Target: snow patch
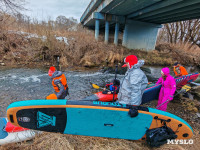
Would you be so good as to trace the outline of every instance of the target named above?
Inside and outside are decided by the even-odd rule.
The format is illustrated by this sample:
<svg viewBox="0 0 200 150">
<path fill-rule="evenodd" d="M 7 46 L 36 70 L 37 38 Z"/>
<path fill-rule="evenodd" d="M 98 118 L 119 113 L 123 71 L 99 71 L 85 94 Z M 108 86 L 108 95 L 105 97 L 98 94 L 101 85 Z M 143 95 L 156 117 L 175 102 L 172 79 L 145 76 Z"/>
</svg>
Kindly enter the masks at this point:
<svg viewBox="0 0 200 150">
<path fill-rule="evenodd" d="M 55 36 L 55 38 L 59 41 L 64 41 L 66 45 L 69 45 L 68 40 L 66 37 L 59 37 Z"/>
<path fill-rule="evenodd" d="M 20 31 L 14 31 L 10 30 L 9 32 L 11 33 L 15 33 L 20 35 L 24 35 L 27 39 L 33 38 L 37 38 L 43 40 L 41 41 L 46 41 L 47 39 L 47 37 L 45 36 L 39 36 L 36 34 L 26 32 Z M 65 41 L 63 42 L 67 45 L 69 45 L 68 40 L 66 37 L 62 37 L 58 36 L 55 35 L 56 40 L 61 41 Z"/>
</svg>

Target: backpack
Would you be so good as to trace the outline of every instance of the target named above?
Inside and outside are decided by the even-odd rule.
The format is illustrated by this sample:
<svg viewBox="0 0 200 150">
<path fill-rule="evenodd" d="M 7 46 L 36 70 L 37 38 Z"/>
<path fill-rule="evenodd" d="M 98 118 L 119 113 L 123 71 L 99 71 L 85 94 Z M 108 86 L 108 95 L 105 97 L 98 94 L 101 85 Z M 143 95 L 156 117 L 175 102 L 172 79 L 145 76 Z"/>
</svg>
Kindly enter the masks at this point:
<svg viewBox="0 0 200 150">
<path fill-rule="evenodd" d="M 152 129 L 148 129 L 146 132 L 146 140 L 147 144 L 151 146 L 152 147 L 158 147 L 168 142 L 167 141 L 167 140 L 176 139 L 177 137 L 177 136 L 173 130 L 165 125 L 164 126 L 157 128 Z"/>
</svg>

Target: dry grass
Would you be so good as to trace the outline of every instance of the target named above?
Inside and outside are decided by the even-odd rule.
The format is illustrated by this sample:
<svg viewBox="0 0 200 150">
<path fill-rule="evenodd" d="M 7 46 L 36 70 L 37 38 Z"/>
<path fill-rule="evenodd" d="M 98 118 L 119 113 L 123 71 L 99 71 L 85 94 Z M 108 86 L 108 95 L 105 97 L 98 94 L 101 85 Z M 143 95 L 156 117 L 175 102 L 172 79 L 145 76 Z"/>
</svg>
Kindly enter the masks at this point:
<svg viewBox="0 0 200 150">
<path fill-rule="evenodd" d="M 68 150 L 99 150 L 131 150 L 129 149 L 144 150 L 152 149 L 159 150 L 171 150 L 175 149 L 180 150 L 198 150 L 200 145 L 200 135 L 198 130 L 194 130 L 194 135 L 192 139 L 194 140 L 194 144 L 190 145 L 168 145 L 166 144 L 158 148 L 152 148 L 148 147 L 145 141 L 134 141 L 118 139 L 114 139 L 95 137 L 80 136 L 72 135 L 65 135 L 57 133 L 44 133 L 39 136 L 36 137 L 33 141 L 29 141 L 25 142 L 6 145 L 0 147 L 1 150 L 9 150 L 13 149 L 16 150 L 20 149 L 29 150 Z"/>
<path fill-rule="evenodd" d="M 179 43 L 175 44 L 164 43 L 157 45 L 156 48 L 158 51 L 164 55 L 168 55 L 170 54 L 172 59 L 184 64 L 188 65 L 189 64 L 193 65 L 200 66 L 200 49 L 199 47 L 195 45 L 191 46 L 191 44 L 187 43 Z"/>
<path fill-rule="evenodd" d="M 107 60 L 111 66 L 118 62 L 122 62 L 124 57 L 128 55 L 133 54 L 137 55 L 140 59 L 144 59 L 147 65 L 161 65 L 166 66 L 172 65 L 175 61 L 179 61 L 183 64 L 192 64 L 200 66 L 200 48 L 196 46 L 191 46 L 190 43 L 182 44 L 179 43 L 175 45 L 157 42 L 158 43 L 157 47 L 158 51 L 153 51 L 148 53 L 143 51 L 135 50 L 129 50 L 124 47 L 120 45 L 116 47 L 113 43 L 106 45 L 103 41 L 103 37 L 100 36 L 100 42 L 95 41 L 94 36 L 94 32 L 88 30 L 84 28 L 80 25 L 77 26 L 77 31 L 68 31 L 61 28 L 56 28 L 50 20 L 46 23 L 40 23 L 36 20 L 32 23 L 28 22 L 18 21 L 13 17 L 6 14 L 0 13 L 1 20 L 0 23 L 0 62 L 3 62 L 7 65 L 30 65 L 34 66 L 35 64 L 40 65 L 47 66 L 55 64 L 55 60 L 54 55 L 61 55 L 61 67 L 72 67 L 76 66 L 81 67 L 87 66 L 88 67 L 100 66 L 104 65 Z M 40 38 L 26 38 L 27 35 L 21 35 L 9 32 L 10 30 L 15 31 L 23 31 L 29 33 L 36 34 L 41 37 L 45 36 L 47 40 L 43 40 Z M 64 41 L 60 41 L 56 40 L 55 36 L 66 37 L 68 40 L 69 45 L 65 45 Z"/>
<path fill-rule="evenodd" d="M 120 45 L 116 46 L 112 43 L 108 44 L 104 44 L 103 37 L 100 37 L 101 40 L 99 42 L 95 41 L 94 36 L 94 32 L 83 28 L 80 24 L 79 26 L 78 24 L 77 31 L 69 31 L 61 29 L 55 29 L 50 22 L 46 25 L 36 22 L 32 24 L 25 24 L 16 22 L 14 18 L 11 18 L 6 21 L 6 25 L 1 22 L 0 26 L 3 32 L 0 32 L 0 62 L 3 62 L 7 65 L 30 65 L 35 66 L 37 63 L 37 66 L 47 66 L 55 64 L 55 57 L 53 56 L 60 55 L 61 57 L 60 61 L 62 67 L 89 67 L 104 66 L 107 60 L 112 67 L 114 64 L 122 62 L 124 57 L 131 54 L 137 55 L 139 59 L 144 59 L 147 65 L 157 65 L 168 66 L 172 65 L 175 61 L 179 61 L 183 64 L 191 64 L 200 65 L 200 59 L 199 55 L 200 51 L 198 47 L 192 47 L 188 44 L 178 44 L 174 45 L 164 44 L 159 44 L 157 47 L 158 51 L 147 52 L 143 51 L 135 50 L 130 50 Z M 26 38 L 27 35 L 21 35 L 14 33 L 9 33 L 8 30 L 17 31 L 23 31 L 29 33 L 36 34 L 41 37 L 45 36 L 47 40 L 43 40 L 40 38 Z M 69 45 L 65 45 L 64 41 L 60 41 L 56 40 L 55 36 L 66 37 L 68 40 Z"/>
</svg>

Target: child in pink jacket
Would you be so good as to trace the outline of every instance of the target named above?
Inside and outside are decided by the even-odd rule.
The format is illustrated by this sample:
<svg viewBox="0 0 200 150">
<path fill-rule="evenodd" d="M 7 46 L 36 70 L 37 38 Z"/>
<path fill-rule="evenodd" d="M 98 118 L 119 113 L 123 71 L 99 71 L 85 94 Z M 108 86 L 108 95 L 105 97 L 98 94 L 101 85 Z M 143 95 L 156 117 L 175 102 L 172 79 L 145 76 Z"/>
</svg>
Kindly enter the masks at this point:
<svg viewBox="0 0 200 150">
<path fill-rule="evenodd" d="M 160 108 L 156 108 L 163 111 L 166 111 L 167 107 L 167 105 L 169 102 L 170 101 L 173 100 L 173 96 L 176 90 L 176 83 L 174 78 L 170 75 L 170 71 L 169 68 L 166 67 L 161 70 L 161 73 L 162 77 L 160 77 L 156 84 L 160 84 L 161 82 L 162 86 L 159 94 L 159 97 L 157 107 L 160 105 L 162 106 L 158 107 Z M 161 104 L 163 103 L 168 100 L 170 100 L 164 104 L 162 105 Z"/>
</svg>

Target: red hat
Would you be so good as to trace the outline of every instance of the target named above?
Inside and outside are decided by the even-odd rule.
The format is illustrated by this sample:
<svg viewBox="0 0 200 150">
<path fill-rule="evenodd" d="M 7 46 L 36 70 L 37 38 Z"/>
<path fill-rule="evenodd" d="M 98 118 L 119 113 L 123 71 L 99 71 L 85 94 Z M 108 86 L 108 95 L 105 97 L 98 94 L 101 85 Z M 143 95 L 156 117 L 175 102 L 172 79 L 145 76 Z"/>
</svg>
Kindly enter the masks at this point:
<svg viewBox="0 0 200 150">
<path fill-rule="evenodd" d="M 57 69 L 53 66 L 51 66 L 48 72 L 48 75 L 51 77 L 56 70 Z"/>
<path fill-rule="evenodd" d="M 125 63 L 129 63 L 129 64 L 130 69 L 133 65 L 137 64 L 138 60 L 136 56 L 134 55 L 131 55 L 127 56 L 124 60 Z M 125 67 L 128 65 L 126 64 L 125 64 L 121 67 Z"/>
</svg>

